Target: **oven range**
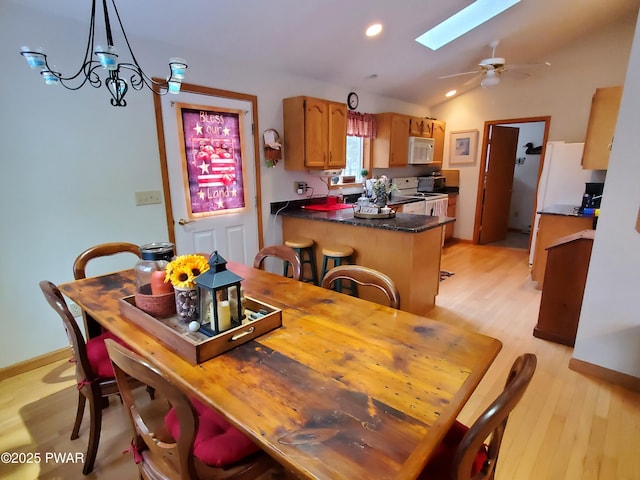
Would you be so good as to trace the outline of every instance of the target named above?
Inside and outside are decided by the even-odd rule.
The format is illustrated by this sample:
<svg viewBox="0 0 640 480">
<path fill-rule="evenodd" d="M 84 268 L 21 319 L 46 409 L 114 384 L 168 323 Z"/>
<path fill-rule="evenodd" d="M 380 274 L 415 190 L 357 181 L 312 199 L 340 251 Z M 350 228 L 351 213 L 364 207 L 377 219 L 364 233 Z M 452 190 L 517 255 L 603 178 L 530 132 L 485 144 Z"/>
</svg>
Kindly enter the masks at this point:
<svg viewBox="0 0 640 480">
<path fill-rule="evenodd" d="M 446 217 L 448 204 L 448 195 L 443 193 L 427 192 L 423 192 L 419 191 L 419 181 L 418 177 L 399 177 L 392 179 L 392 183 L 396 188 L 392 193 L 392 198 L 402 199 L 403 198 L 419 198 L 424 199 L 424 202 L 417 202 L 405 205 L 403 211 L 407 213 L 414 213 L 433 216 Z"/>
</svg>

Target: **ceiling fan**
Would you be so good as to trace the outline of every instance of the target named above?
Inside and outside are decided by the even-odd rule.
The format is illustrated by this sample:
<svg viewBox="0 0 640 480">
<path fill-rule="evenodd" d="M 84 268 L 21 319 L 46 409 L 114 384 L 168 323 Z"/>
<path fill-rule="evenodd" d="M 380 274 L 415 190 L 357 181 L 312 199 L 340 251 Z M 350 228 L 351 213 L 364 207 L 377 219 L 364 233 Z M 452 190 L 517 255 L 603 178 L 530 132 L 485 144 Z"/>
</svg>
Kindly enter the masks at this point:
<svg viewBox="0 0 640 480">
<path fill-rule="evenodd" d="M 494 40 L 488 45 L 492 50 L 492 56 L 481 60 L 478 64 L 478 69 L 473 71 L 464 72 L 438 77 L 442 79 L 468 75 L 476 75 L 462 85 L 466 86 L 470 85 L 479 80 L 482 87 L 491 87 L 499 84 L 501 75 L 506 72 L 520 78 L 525 78 L 529 76 L 529 73 L 516 71 L 522 69 L 536 67 L 545 65 L 550 66 L 548 62 L 533 64 L 508 65 L 505 58 L 496 56 L 495 51 L 500 41 Z"/>
</svg>

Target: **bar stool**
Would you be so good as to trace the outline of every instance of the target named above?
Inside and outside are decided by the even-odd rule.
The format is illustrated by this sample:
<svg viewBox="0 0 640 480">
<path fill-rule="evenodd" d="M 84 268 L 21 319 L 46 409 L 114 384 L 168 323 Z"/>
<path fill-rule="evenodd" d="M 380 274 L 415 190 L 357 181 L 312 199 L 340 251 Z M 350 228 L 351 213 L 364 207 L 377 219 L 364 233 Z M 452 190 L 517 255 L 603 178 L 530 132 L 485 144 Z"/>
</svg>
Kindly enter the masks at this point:
<svg viewBox="0 0 640 480">
<path fill-rule="evenodd" d="M 332 268 L 343 265 L 343 262 L 347 264 L 353 263 L 353 248 L 345 245 L 330 245 L 332 246 L 327 246 L 322 249 L 323 259 L 321 277 L 324 278 L 328 271 Z M 343 286 L 342 280 L 337 279 L 334 283 L 334 290 L 343 293 L 343 289 L 349 290 L 349 294 L 353 296 L 358 296 L 356 283 L 353 281 L 348 282 L 351 286 Z M 329 262 L 333 262 L 333 266 L 328 266 Z"/>
<path fill-rule="evenodd" d="M 301 281 L 308 282 L 319 285 L 314 249 L 314 241 L 311 239 L 299 237 L 299 238 L 290 239 L 285 241 L 285 245 L 294 249 L 300 258 L 302 266 L 303 273 Z M 310 276 L 305 276 L 305 270 L 304 265 L 309 264 Z M 285 262 L 283 275 L 287 275 L 288 266 Z"/>
</svg>

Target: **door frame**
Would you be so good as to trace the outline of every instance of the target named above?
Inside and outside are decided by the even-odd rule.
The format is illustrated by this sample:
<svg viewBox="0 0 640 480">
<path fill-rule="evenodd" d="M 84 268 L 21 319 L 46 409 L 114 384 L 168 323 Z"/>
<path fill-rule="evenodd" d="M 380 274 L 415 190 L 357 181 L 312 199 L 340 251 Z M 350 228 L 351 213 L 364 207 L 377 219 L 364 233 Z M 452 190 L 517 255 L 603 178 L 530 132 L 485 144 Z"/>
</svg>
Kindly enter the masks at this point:
<svg viewBox="0 0 640 480">
<path fill-rule="evenodd" d="M 484 191 L 484 177 L 488 153 L 489 139 L 490 130 L 492 126 L 526 123 L 544 122 L 545 126 L 543 135 L 542 148 L 536 183 L 536 189 L 535 196 L 536 200 L 539 181 L 543 166 L 551 119 L 551 116 L 541 116 L 537 117 L 530 117 L 485 121 L 478 175 L 477 194 L 473 238 L 472 244 L 479 244 L 480 240 L 480 233 L 482 218 L 482 202 Z M 533 227 L 537 206 L 531 214 L 532 219 L 531 224 Z M 529 249 L 531 242 L 531 233 L 530 231 L 529 242 Z"/>
<path fill-rule="evenodd" d="M 252 107 L 253 125 L 252 132 L 254 151 L 254 162 L 256 189 L 255 204 L 257 220 L 258 250 L 264 247 L 263 234 L 260 165 L 261 157 L 259 148 L 258 107 L 258 96 L 192 84 L 182 83 L 180 92 L 199 94 L 209 96 L 243 101 L 250 102 Z M 175 220 L 172 206 L 167 163 L 167 157 L 160 95 L 153 95 L 160 164 L 168 235 L 169 241 L 175 244 Z M 155 78 L 153 80 L 162 83 L 163 79 Z M 158 87 L 153 86 L 155 92 Z"/>
</svg>

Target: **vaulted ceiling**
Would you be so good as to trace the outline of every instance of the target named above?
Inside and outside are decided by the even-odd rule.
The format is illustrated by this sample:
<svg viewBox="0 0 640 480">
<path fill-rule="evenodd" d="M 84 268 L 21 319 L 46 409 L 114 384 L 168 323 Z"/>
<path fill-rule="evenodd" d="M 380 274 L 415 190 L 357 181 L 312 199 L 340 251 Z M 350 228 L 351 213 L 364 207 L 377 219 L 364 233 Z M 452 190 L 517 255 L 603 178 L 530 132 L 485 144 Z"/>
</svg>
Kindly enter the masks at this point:
<svg viewBox="0 0 640 480">
<path fill-rule="evenodd" d="M 423 105 L 433 105 L 442 102 L 444 93 L 453 88 L 477 88 L 480 80 L 464 87 L 471 75 L 439 80 L 442 75 L 476 70 L 479 60 L 491 56 L 490 41 L 500 40 L 495 56 L 507 58 L 507 64 L 528 64 L 549 61 L 557 50 L 626 16 L 637 16 L 640 0 L 523 0 L 499 16 L 434 52 L 414 42 L 416 37 L 469 4 L 469 0 L 282 0 L 231 0 L 224 2 L 209 0 L 119 0 L 118 8 L 129 37 L 146 37 L 177 46 L 178 52 L 168 52 L 168 56 L 179 54 L 179 46 L 210 52 L 214 57 L 229 58 L 345 86 L 350 90 L 365 91 Z M 69 17 L 88 23 L 91 2 L 74 0 L 9 0 L 54 16 Z M 384 24 L 382 35 L 372 39 L 364 37 L 364 29 L 374 21 Z M 554 65 L 523 70 L 534 76 L 537 68 L 553 68 Z M 190 64 L 208 59 L 187 58 Z"/>
</svg>

